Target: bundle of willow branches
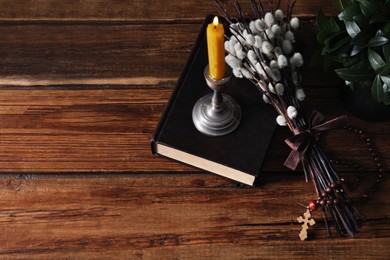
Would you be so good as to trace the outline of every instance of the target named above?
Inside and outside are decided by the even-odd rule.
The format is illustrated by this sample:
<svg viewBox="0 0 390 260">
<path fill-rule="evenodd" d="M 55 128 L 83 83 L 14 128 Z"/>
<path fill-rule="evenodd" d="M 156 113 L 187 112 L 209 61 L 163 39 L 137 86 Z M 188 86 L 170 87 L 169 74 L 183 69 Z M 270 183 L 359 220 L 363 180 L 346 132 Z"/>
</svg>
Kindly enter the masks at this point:
<svg viewBox="0 0 390 260">
<path fill-rule="evenodd" d="M 257 87 L 265 102 L 273 106 L 278 113 L 276 120 L 279 125 L 288 127 L 294 135 L 285 141 L 292 150 L 284 165 L 295 170 L 298 164 L 301 163 L 306 177 L 307 182 L 309 177 L 314 185 L 318 198 L 309 202 L 308 207 L 311 212 L 320 207 L 329 234 L 331 234 L 331 223 L 339 235 L 347 234 L 351 236 L 355 235 L 363 218 L 355 207 L 342 187 L 343 181 L 332 166 L 315 138 L 315 133 L 337 127 L 342 127 L 348 124 L 346 117 L 342 116 L 326 122 L 324 116 L 315 110 L 309 118 L 305 118 L 303 102 L 305 94 L 301 86 L 299 70 L 303 63 L 302 55 L 294 50 L 295 37 L 294 32 L 299 26 L 299 18 L 291 16 L 294 3 L 288 2 L 286 14 L 279 8 L 280 0 L 274 12 L 266 12 L 260 0 L 250 0 L 255 18 L 251 19 L 245 17 L 238 1 L 233 1 L 237 16 L 230 15 L 220 0 L 214 0 L 216 7 L 220 14 L 227 21 L 230 34 L 226 36 L 225 49 L 227 53 L 226 62 L 232 69 L 234 76 L 241 78 L 247 78 Z"/>
</svg>

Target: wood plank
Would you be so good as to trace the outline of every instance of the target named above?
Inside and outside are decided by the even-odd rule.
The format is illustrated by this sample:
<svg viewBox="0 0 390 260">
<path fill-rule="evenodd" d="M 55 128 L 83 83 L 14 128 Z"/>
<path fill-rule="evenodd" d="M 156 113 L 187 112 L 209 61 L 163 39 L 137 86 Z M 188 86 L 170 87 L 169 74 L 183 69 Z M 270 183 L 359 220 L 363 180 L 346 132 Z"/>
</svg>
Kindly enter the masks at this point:
<svg viewBox="0 0 390 260">
<path fill-rule="evenodd" d="M 24 86 L 39 85 L 94 84 L 148 84 L 168 80 L 176 80 L 184 65 L 193 45 L 201 25 L 199 24 L 170 26 L 166 25 L 104 25 L 100 26 L 88 25 L 73 26 L 69 25 L 38 25 L 18 26 L 0 26 L 0 32 L 3 36 L 0 40 L 0 48 L 2 73 L 0 80 L 0 85 L 20 85 Z M 172 40 L 176 38 L 181 40 Z"/>
<path fill-rule="evenodd" d="M 157 20 L 168 21 L 203 19 L 208 13 L 216 13 L 215 9 L 212 5 L 213 1 L 205 1 L 200 3 L 199 1 L 157 1 L 145 0 L 147 1 L 135 0 L 130 1 L 122 0 L 85 0 L 81 1 L 77 0 L 71 0 L 60 2 L 56 1 L 36 0 L 3 0 L 0 4 L 0 21 L 7 22 L 53 21 L 59 21 L 63 22 L 74 21 L 130 21 L 139 23 L 144 22 L 146 23 Z M 335 13 L 334 8 L 330 2 L 305 0 L 301 0 L 296 3 L 294 10 L 294 14 L 300 16 L 315 16 L 320 8 L 324 9 L 326 13 Z M 245 11 L 251 13 L 249 1 L 240 1 Z M 287 4 L 287 0 L 281 2 L 281 8 L 286 9 Z M 228 9 L 232 9 L 232 1 L 229 0 Z M 268 4 L 264 4 L 267 8 Z"/>
<path fill-rule="evenodd" d="M 202 21 L 194 23 L 173 24 L 80 24 L 76 25 L 68 24 L 50 24 L 8 25 L 0 27 L 0 66 L 2 70 L 0 77 L 0 86 L 6 86 L 11 85 L 24 86 L 89 85 L 146 85 L 173 86 L 180 74 L 186 62 L 201 27 Z M 305 20 L 296 37 L 301 42 L 296 46 L 303 54 L 305 58 L 305 64 L 302 73 L 304 86 L 326 86 L 341 84 L 334 73 L 324 73 L 321 68 L 310 68 L 308 64 L 318 46 L 313 36 L 315 31 L 314 20 Z"/>
<path fill-rule="evenodd" d="M 238 257 L 251 256 L 255 258 L 279 259 L 283 256 L 293 254 L 297 257 L 306 257 L 308 250 L 312 250 L 311 257 L 318 260 L 325 255 L 343 254 L 343 259 L 354 259 L 359 254 L 369 255 L 376 259 L 387 256 L 390 251 L 386 244 L 390 241 L 388 215 L 390 211 L 390 203 L 386 196 L 386 191 L 389 187 L 389 182 L 385 183 L 375 200 L 362 207 L 368 220 L 355 239 L 339 238 L 328 240 L 324 230 L 320 212 L 313 213 L 319 223 L 310 230 L 311 238 L 315 240 L 302 243 L 298 237 L 300 226 L 295 219 L 302 214 L 302 208 L 296 202 L 305 203 L 313 194 L 311 184 L 306 184 L 301 177 L 290 175 L 277 176 L 267 175 L 261 188 L 238 188 L 233 182 L 211 175 L 190 175 L 173 174 L 169 175 L 152 175 L 120 176 L 100 178 L 86 176 L 69 178 L 37 178 L 33 176 L 27 179 L 4 178 L 0 180 L 0 194 L 1 198 L 0 227 L 2 231 L 0 238 L 0 256 L 20 258 L 63 257 L 91 257 L 101 255 L 136 257 L 165 257 L 177 255 L 182 257 L 188 255 L 190 250 L 196 252 L 191 257 L 230 255 Z M 254 250 L 255 246 L 262 250 Z"/>
<path fill-rule="evenodd" d="M 137 88 L 125 87 L 121 89 L 112 88 L 82 89 L 52 89 L 35 87 L 31 89 L 0 89 L 0 123 L 1 127 L 0 146 L 0 168 L 4 172 L 107 172 L 134 172 L 194 171 L 194 169 L 163 158 L 156 158 L 151 155 L 149 142 L 172 91 L 170 87 L 164 88 Z M 373 170 L 370 157 L 365 146 L 353 136 L 345 138 L 346 131 L 338 131 L 324 139 L 326 149 L 337 155 L 356 160 L 366 164 L 368 170 Z M 343 114 L 343 109 L 340 103 L 337 92 L 325 89 L 308 89 L 306 107 L 308 112 L 315 108 L 323 111 L 331 117 Z M 288 171 L 282 165 L 289 152 L 283 140 L 291 135 L 286 129 L 279 129 L 272 143 L 265 165 L 264 171 Z M 385 163 L 390 166 L 390 159 L 387 155 L 387 148 L 390 144 L 389 134 L 390 130 L 390 122 L 371 123 L 369 132 L 376 142 L 379 152 L 383 153 Z M 351 122 L 358 127 L 367 127 L 365 122 L 352 117 Z"/>
</svg>

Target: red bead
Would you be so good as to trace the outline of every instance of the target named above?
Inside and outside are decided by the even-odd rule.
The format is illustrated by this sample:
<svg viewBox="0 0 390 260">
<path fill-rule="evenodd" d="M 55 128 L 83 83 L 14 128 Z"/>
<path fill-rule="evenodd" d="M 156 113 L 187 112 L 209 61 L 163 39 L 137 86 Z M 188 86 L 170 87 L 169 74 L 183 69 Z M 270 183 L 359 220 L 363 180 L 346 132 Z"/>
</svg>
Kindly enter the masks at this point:
<svg viewBox="0 0 390 260">
<path fill-rule="evenodd" d="M 318 207 L 317 201 L 313 200 L 312 199 L 309 203 L 309 207 L 310 211 L 315 211 Z"/>
</svg>

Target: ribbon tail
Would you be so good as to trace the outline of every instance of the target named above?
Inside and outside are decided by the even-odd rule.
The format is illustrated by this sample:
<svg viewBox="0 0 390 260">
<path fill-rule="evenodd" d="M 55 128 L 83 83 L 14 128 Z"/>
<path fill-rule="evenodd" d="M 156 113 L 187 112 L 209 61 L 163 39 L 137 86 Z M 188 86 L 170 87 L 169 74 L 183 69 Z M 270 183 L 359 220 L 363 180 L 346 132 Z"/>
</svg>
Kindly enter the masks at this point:
<svg viewBox="0 0 390 260">
<path fill-rule="evenodd" d="M 328 130 L 336 128 L 340 128 L 344 126 L 348 126 L 350 124 L 346 115 L 342 115 L 344 116 L 340 116 L 325 122 L 317 125 L 312 128 L 314 131 L 318 131 L 319 132 Z"/>
<path fill-rule="evenodd" d="M 301 159 L 300 158 L 300 153 L 298 151 L 294 150 L 292 150 L 287 158 L 284 163 L 284 166 L 292 170 L 296 170 L 297 167 Z"/>
</svg>

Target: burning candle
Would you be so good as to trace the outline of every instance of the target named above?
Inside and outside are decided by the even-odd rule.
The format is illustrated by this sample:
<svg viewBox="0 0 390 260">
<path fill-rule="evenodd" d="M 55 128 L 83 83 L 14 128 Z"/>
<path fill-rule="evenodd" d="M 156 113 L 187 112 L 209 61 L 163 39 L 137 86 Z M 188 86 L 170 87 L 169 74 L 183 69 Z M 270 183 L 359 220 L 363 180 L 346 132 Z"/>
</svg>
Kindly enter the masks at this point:
<svg viewBox="0 0 390 260">
<path fill-rule="evenodd" d="M 207 39 L 208 53 L 209 69 L 210 75 L 213 79 L 218 80 L 222 79 L 225 75 L 225 62 L 224 39 L 224 30 L 223 25 L 219 23 L 217 15 L 215 16 L 212 23 L 209 24 L 207 28 Z"/>
</svg>

